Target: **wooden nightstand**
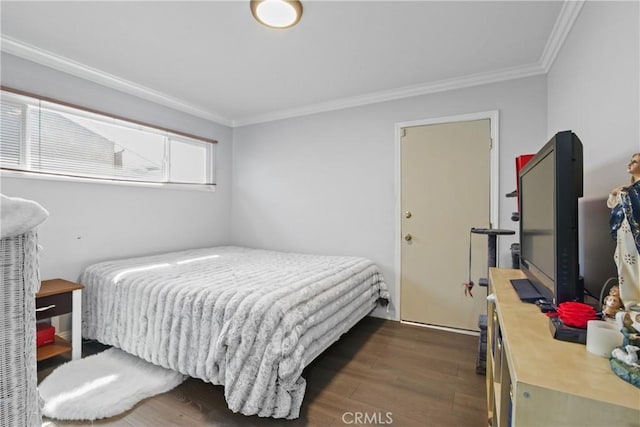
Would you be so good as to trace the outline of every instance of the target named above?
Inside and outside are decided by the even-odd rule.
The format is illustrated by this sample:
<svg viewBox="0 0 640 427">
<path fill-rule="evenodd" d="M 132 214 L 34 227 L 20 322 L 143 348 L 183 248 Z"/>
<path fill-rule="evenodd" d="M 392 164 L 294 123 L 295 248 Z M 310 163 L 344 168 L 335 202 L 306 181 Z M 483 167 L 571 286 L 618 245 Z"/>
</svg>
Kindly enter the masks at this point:
<svg viewBox="0 0 640 427">
<path fill-rule="evenodd" d="M 85 286 L 62 279 L 42 280 L 40 289 L 36 296 L 36 320 L 45 319 L 71 313 L 72 319 L 72 333 L 70 342 L 56 335 L 54 343 L 48 344 L 37 348 L 37 362 L 67 352 L 71 351 L 72 359 L 77 359 L 81 357 L 81 292 Z"/>
</svg>

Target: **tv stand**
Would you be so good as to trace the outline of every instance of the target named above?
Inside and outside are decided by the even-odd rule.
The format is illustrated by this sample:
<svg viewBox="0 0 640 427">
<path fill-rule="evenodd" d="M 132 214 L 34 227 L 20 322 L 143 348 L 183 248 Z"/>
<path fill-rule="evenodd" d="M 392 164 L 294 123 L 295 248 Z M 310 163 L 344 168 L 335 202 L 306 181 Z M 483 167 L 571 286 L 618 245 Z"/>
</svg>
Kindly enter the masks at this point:
<svg viewBox="0 0 640 427">
<path fill-rule="evenodd" d="M 494 427 L 498 426 L 623 425 L 638 425 L 640 418 L 640 389 L 618 378 L 611 370 L 608 359 L 589 353 L 584 345 L 554 339 L 549 332 L 549 320 L 536 305 L 521 302 L 509 280 L 525 278 L 521 270 L 491 268 L 489 275 L 489 291 L 493 296 L 488 305 L 487 354 L 486 384 L 489 424 Z"/>
</svg>

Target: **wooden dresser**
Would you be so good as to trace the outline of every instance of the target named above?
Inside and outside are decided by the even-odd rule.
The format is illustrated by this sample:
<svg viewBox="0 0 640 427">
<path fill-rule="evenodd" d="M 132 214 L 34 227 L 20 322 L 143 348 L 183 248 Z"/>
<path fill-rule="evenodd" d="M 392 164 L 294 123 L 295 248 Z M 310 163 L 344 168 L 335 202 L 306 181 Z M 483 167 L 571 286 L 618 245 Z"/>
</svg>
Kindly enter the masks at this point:
<svg viewBox="0 0 640 427">
<path fill-rule="evenodd" d="M 553 339 L 549 327 L 549 320 L 535 304 L 522 303 L 508 280 L 525 276 L 518 270 L 491 268 L 489 276 L 489 294 L 494 294 L 495 302 L 488 303 L 487 352 L 487 392 L 488 414 L 491 426 L 640 426 L 640 389 L 622 380 L 613 373 L 607 359 L 587 352 L 585 345 L 561 341 Z"/>
</svg>

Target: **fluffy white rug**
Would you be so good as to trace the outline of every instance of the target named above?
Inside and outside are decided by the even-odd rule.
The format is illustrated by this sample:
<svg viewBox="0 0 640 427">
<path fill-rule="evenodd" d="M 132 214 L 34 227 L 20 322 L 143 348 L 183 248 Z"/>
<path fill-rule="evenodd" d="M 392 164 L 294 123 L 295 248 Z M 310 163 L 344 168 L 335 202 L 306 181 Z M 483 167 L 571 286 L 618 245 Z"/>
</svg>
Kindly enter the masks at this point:
<svg viewBox="0 0 640 427">
<path fill-rule="evenodd" d="M 115 348 L 111 348 L 98 354 L 65 363 L 57 368 L 41 382 L 38 388 L 44 403 L 42 414 L 50 418 L 65 420 L 93 420 L 113 416 L 126 411 L 145 398 L 171 390 L 185 380 L 186 376 L 174 371 L 157 366 Z"/>
</svg>

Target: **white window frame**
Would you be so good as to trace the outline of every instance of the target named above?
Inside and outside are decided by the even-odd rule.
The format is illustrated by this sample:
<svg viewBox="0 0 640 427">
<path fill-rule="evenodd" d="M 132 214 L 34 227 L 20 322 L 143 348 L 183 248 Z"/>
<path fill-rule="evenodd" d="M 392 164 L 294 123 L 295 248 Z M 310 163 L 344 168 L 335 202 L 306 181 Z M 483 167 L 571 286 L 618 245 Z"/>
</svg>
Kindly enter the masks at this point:
<svg viewBox="0 0 640 427">
<path fill-rule="evenodd" d="M 0 95 L 22 100 L 27 106 L 21 125 L 23 130 L 20 145 L 20 154 L 19 165 L 15 167 L 0 166 L 0 176 L 10 178 L 32 179 L 71 182 L 98 183 L 102 184 L 203 191 L 215 191 L 216 187 L 215 179 L 216 171 L 216 147 L 217 141 L 144 123 L 62 102 L 52 99 L 0 86 Z M 30 170 L 29 157 L 30 143 L 31 139 L 29 121 L 29 116 L 32 112 L 32 105 L 40 105 L 45 102 L 55 110 L 120 126 L 152 132 L 164 137 L 163 180 L 158 182 L 144 181 L 114 177 L 104 177 L 78 176 L 70 174 Z M 170 182 L 170 153 L 171 140 L 199 145 L 206 148 L 205 166 L 206 179 L 207 183 L 196 183 Z"/>
</svg>

